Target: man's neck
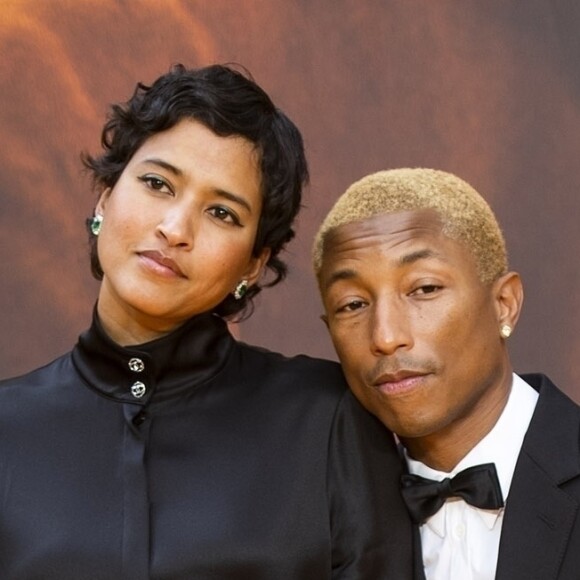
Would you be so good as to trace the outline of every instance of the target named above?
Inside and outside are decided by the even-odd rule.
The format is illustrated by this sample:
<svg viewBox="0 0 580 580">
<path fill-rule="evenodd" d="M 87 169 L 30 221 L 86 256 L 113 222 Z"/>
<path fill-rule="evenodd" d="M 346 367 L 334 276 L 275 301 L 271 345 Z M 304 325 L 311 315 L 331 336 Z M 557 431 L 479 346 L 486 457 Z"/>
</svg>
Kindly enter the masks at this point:
<svg viewBox="0 0 580 580">
<path fill-rule="evenodd" d="M 508 400 L 511 387 L 511 370 L 510 373 L 510 381 L 502 388 L 493 393 L 478 408 L 474 408 L 464 419 L 457 419 L 444 428 L 426 436 L 414 438 L 400 438 L 409 456 L 435 470 L 450 473 L 457 465 L 493 428 L 503 411 Z"/>
</svg>

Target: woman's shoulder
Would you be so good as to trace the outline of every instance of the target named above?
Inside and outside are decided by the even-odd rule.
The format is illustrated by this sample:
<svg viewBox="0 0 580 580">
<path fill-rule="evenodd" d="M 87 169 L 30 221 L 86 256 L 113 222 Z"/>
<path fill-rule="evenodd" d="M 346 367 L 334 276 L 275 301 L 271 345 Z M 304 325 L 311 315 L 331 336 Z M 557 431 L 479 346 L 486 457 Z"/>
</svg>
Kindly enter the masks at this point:
<svg viewBox="0 0 580 580">
<path fill-rule="evenodd" d="M 7 396 L 12 392 L 46 387 L 56 381 L 58 382 L 70 367 L 70 352 L 69 352 L 42 366 L 19 375 L 0 380 L 0 397 Z"/>
</svg>

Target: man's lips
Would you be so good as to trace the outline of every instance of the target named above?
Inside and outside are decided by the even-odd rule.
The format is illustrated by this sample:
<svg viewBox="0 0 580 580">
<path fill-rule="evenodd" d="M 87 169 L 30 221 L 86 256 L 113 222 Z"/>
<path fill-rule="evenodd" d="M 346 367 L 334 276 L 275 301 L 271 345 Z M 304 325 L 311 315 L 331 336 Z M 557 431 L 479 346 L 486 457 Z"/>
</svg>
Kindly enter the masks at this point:
<svg viewBox="0 0 580 580">
<path fill-rule="evenodd" d="M 149 268 L 162 275 L 171 275 L 185 278 L 186 276 L 175 261 L 161 252 L 154 250 L 146 250 L 138 252 L 139 257 L 142 259 Z"/>
<path fill-rule="evenodd" d="M 420 386 L 424 383 L 426 377 L 429 373 L 411 370 L 401 370 L 394 373 L 386 373 L 382 374 L 372 381 L 372 386 L 378 390 L 385 394 L 401 394 L 412 390 Z"/>
</svg>

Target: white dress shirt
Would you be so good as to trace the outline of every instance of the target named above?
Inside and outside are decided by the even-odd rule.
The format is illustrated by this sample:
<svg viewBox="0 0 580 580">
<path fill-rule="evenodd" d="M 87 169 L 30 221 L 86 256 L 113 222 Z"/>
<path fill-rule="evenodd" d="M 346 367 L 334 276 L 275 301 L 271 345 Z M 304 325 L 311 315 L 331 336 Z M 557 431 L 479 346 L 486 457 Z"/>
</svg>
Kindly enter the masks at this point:
<svg viewBox="0 0 580 580">
<path fill-rule="evenodd" d="M 495 576 L 503 518 L 505 507 L 498 510 L 486 510 L 473 507 L 460 498 L 448 499 L 441 509 L 420 526 L 423 560 L 427 580 L 493 580 Z M 494 427 L 457 465 L 450 473 L 440 472 L 408 457 L 405 453 L 410 473 L 434 480 L 440 481 L 447 477 L 451 478 L 464 469 L 484 463 L 495 463 L 504 501 L 508 496 L 518 456 L 538 399 L 538 393 L 520 377 L 514 374 L 512 387 L 506 406 Z"/>
</svg>

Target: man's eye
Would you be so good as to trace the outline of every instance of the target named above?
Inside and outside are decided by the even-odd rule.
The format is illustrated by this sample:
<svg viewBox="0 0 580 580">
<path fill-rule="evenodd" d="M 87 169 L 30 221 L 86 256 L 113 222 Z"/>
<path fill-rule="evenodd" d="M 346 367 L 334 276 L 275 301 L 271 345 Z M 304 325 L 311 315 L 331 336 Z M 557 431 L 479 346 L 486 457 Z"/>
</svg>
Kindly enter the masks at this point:
<svg viewBox="0 0 580 580">
<path fill-rule="evenodd" d="M 337 312 L 352 312 L 360 309 L 364 307 L 365 306 L 365 302 L 361 300 L 353 300 L 342 306 L 337 309 Z"/>
<path fill-rule="evenodd" d="M 437 285 L 431 284 L 427 284 L 429 285 L 424 285 L 418 288 L 411 293 L 414 295 L 425 295 L 434 293 L 441 289 L 442 287 Z"/>
</svg>

